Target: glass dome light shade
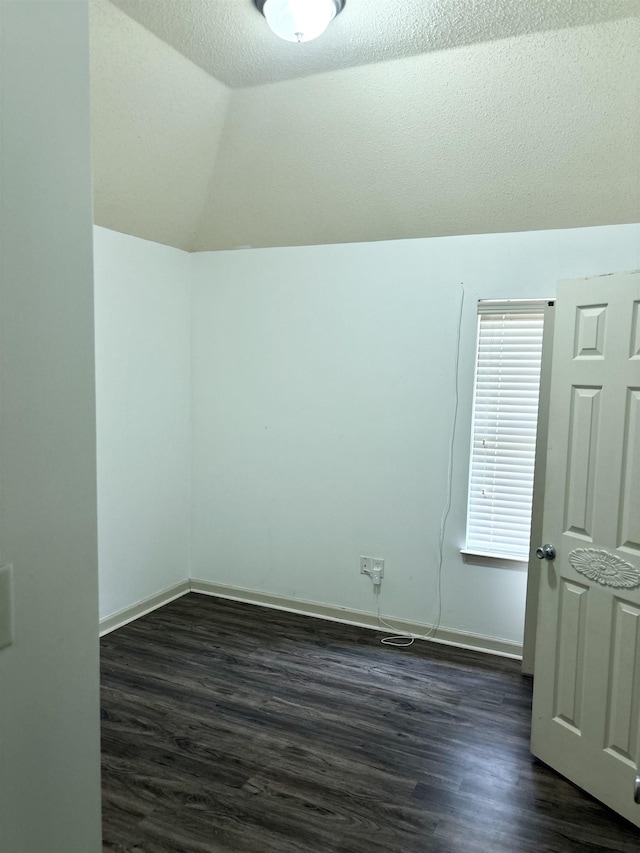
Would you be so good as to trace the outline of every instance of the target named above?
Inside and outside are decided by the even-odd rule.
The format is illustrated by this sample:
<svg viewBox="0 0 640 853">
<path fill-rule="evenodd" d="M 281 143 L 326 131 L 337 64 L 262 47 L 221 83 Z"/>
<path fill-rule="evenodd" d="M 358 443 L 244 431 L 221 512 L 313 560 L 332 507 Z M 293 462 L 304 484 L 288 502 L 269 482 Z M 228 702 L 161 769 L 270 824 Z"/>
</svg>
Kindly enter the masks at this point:
<svg viewBox="0 0 640 853">
<path fill-rule="evenodd" d="M 264 0 L 263 13 L 271 30 L 278 36 L 284 40 L 292 42 L 308 42 L 320 36 L 325 30 L 338 11 L 338 7 L 335 0 Z"/>
</svg>

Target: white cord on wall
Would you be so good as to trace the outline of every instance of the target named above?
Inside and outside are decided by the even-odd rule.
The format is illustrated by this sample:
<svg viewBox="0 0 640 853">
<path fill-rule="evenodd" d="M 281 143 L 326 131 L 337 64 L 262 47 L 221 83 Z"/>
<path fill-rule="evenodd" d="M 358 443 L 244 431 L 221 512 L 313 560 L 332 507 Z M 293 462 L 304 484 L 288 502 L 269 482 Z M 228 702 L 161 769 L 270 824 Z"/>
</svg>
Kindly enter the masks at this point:
<svg viewBox="0 0 640 853">
<path fill-rule="evenodd" d="M 454 405 L 450 435 L 447 477 L 447 494 L 440 522 L 438 544 L 437 587 L 437 599 L 438 605 L 437 618 L 428 633 L 421 635 L 401 632 L 381 638 L 381 643 L 398 647 L 407 647 L 413 644 L 416 639 L 431 639 L 440 627 L 442 612 L 442 573 L 444 538 L 447 520 L 451 509 L 452 493 L 453 458 L 459 401 L 459 368 L 462 321 L 465 297 L 464 283 L 460 283 L 461 294 L 457 325 L 456 352 L 454 364 Z M 384 620 L 380 614 L 379 587 L 375 587 L 375 594 L 378 599 L 377 610 L 377 616 L 379 624 L 394 631 L 399 630 Z"/>
</svg>

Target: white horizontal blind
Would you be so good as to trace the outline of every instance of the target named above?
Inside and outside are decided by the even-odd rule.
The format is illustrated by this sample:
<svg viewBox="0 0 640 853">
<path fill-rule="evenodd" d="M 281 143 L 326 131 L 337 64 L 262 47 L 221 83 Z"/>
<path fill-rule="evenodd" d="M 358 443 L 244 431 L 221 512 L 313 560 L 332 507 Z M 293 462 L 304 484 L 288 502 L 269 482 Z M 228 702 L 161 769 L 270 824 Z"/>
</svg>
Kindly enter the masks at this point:
<svg viewBox="0 0 640 853">
<path fill-rule="evenodd" d="M 466 550 L 528 561 L 544 316 L 541 302 L 516 302 L 479 302 L 477 359 L 474 396 Z"/>
</svg>

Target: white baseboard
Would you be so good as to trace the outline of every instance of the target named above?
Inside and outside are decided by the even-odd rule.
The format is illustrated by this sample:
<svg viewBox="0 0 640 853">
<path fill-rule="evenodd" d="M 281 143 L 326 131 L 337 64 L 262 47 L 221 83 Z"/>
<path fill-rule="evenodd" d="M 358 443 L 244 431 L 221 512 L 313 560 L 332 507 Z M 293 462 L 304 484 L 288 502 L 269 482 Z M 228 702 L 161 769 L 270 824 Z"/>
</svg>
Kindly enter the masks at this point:
<svg viewBox="0 0 640 853">
<path fill-rule="evenodd" d="M 158 608 L 184 595 L 190 591 L 190 583 L 188 579 L 163 590 L 156 594 L 131 605 L 99 620 L 99 633 L 101 637 Z"/>
<path fill-rule="evenodd" d="M 235 587 L 191 578 L 190 587 L 192 592 L 220 597 L 305 615 L 367 628 L 388 634 L 392 633 L 407 634 L 434 642 L 517 659 L 522 658 L 522 645 L 517 643 L 494 638 L 441 627 L 437 629 L 433 637 L 424 637 L 431 631 L 433 626 L 389 617 L 384 620 L 393 626 L 392 630 L 379 623 L 377 614 L 330 605 L 285 597 L 254 590 Z"/>
<path fill-rule="evenodd" d="M 100 620 L 100 637 L 105 635 L 166 604 L 190 592 L 215 596 L 327 620 L 363 627 L 383 633 L 407 634 L 434 642 L 517 659 L 522 658 L 522 645 L 499 639 L 441 627 L 432 636 L 426 637 L 431 631 L 433 626 L 386 616 L 385 621 L 392 625 L 392 629 L 380 624 L 377 614 L 332 605 L 286 597 L 264 592 L 196 579 L 183 581 Z"/>
</svg>

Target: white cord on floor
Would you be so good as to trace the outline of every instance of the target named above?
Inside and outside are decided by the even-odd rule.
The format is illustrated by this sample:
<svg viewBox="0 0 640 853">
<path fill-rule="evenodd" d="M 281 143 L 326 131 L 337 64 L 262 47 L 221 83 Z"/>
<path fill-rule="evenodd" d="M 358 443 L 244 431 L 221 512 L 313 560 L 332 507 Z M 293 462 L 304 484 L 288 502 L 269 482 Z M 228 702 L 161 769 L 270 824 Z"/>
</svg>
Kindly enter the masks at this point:
<svg viewBox="0 0 640 853">
<path fill-rule="evenodd" d="M 442 612 L 442 572 L 444 540 L 446 524 L 451 509 L 452 493 L 453 457 L 459 402 L 459 368 L 461 332 L 465 295 L 464 284 L 460 283 L 461 293 L 457 327 L 456 352 L 454 365 L 455 377 L 454 407 L 450 434 L 447 479 L 447 494 L 441 517 L 438 542 L 437 593 L 438 610 L 436 620 L 428 633 L 422 635 L 410 633 L 404 633 L 384 620 L 380 614 L 380 606 L 378 597 L 377 616 L 379 624 L 399 633 L 381 638 L 381 643 L 398 647 L 407 647 L 412 645 L 416 639 L 431 639 L 440 627 Z M 376 588 L 376 598 L 380 591 Z"/>
</svg>

